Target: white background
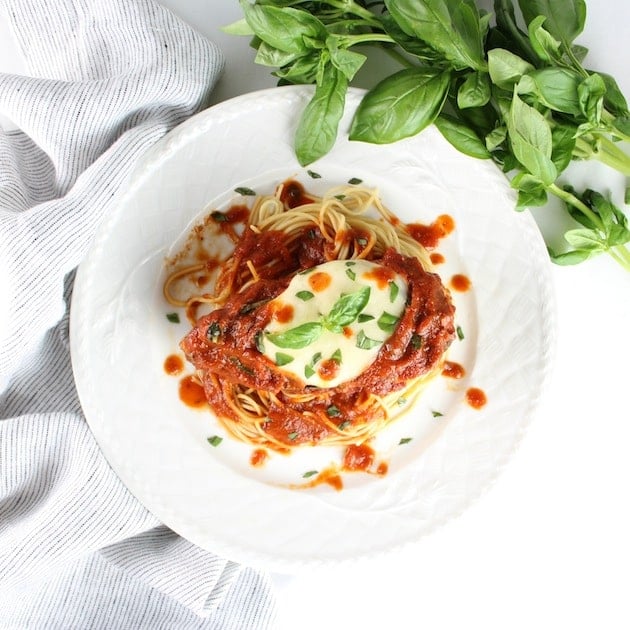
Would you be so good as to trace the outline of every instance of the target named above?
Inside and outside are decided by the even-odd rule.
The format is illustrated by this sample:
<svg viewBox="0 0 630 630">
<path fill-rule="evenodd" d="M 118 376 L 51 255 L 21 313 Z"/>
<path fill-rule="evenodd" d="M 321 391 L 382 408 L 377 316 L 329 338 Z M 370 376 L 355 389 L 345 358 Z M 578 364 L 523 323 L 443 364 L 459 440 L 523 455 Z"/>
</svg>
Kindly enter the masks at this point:
<svg viewBox="0 0 630 630">
<path fill-rule="evenodd" d="M 282 630 L 348 629 L 375 630 L 439 629 L 630 628 L 630 275 L 604 256 L 574 268 L 553 267 L 558 309 L 558 344 L 553 380 L 518 452 L 485 495 L 464 514 L 401 555 L 334 571 L 295 576 L 274 575 L 281 607 Z M 165 5 L 221 47 L 227 60 L 225 73 L 213 95 L 213 103 L 256 89 L 276 84 L 268 69 L 255 66 L 247 39 L 224 35 L 219 28 L 241 17 L 237 0 L 162 0 Z M 615 75 L 625 94 L 630 95 L 630 4 L 625 0 L 589 0 L 586 32 L 577 40 L 591 49 L 586 65 Z M 577 184 L 585 177 L 590 186 L 622 198 L 625 181 L 591 165 L 571 173 Z M 0 17 L 0 71 L 24 73 L 23 64 L 5 22 Z M 534 213 L 544 234 L 552 241 L 558 238 L 553 206 Z M 368 87 L 384 69 L 378 63 L 372 70 L 362 72 L 357 86 Z"/>
</svg>

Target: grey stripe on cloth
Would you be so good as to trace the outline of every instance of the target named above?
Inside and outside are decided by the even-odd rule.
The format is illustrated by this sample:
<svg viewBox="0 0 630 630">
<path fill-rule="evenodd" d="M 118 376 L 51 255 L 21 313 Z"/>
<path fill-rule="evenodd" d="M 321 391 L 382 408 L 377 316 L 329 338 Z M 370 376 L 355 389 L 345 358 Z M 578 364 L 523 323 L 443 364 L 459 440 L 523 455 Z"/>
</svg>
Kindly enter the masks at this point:
<svg viewBox="0 0 630 630">
<path fill-rule="evenodd" d="M 0 8 L 11 26 L 26 61 L 29 76 L 0 74 L 0 115 L 12 122 L 15 129 L 0 129 L 0 435 L 0 629 L 130 629 L 155 628 L 267 629 L 274 624 L 275 604 L 269 577 L 198 548 L 172 532 L 138 503 L 107 464 L 85 422 L 76 393 L 69 356 L 68 317 L 74 270 L 86 253 L 102 219 L 115 208 L 116 195 L 143 153 L 173 127 L 204 107 L 224 65 L 220 50 L 152 0 L 0 0 Z"/>
</svg>

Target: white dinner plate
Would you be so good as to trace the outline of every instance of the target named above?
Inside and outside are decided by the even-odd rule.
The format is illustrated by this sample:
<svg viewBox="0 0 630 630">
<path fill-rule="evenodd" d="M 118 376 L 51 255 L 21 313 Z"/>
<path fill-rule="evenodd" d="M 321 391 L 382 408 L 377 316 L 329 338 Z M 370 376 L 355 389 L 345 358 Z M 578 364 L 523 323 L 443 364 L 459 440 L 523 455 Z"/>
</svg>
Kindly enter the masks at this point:
<svg viewBox="0 0 630 630">
<path fill-rule="evenodd" d="M 513 452 L 535 410 L 549 373 L 555 341 L 555 314 L 548 257 L 538 229 L 530 214 L 514 211 L 514 196 L 505 178 L 490 161 L 471 159 L 455 151 L 433 126 L 413 138 L 382 146 L 348 141 L 347 132 L 363 91 L 351 89 L 336 145 L 328 155 L 305 169 L 294 159 L 293 138 L 299 115 L 312 93 L 312 87 L 284 87 L 247 94 L 203 111 L 175 129 L 151 150 L 133 174 L 113 214 L 104 223 L 86 260 L 81 264 L 75 281 L 71 315 L 72 362 L 79 396 L 90 427 L 111 466 L 138 500 L 165 524 L 193 543 L 239 562 L 285 572 L 368 558 L 410 545 L 462 511 L 487 488 Z M 453 291 L 457 324 L 464 337 L 455 339 L 447 357 L 465 367 L 465 377 L 455 380 L 439 376 L 401 418 L 391 424 L 375 441 L 376 456 L 388 466 L 388 474 L 345 473 L 341 492 L 326 484 L 297 489 L 307 471 L 320 470 L 339 460 L 340 452 L 333 448 L 297 448 L 288 456 L 273 453 L 262 468 L 249 464 L 252 448 L 229 437 L 209 411 L 188 408 L 178 399 L 178 378 L 167 374 L 162 366 L 188 328 L 184 316 L 178 325 L 165 316 L 175 310 L 162 298 L 166 259 L 195 222 L 212 209 L 224 208 L 239 198 L 234 188 L 242 186 L 264 193 L 291 176 L 316 193 L 355 177 L 378 190 L 385 204 L 405 222 L 431 223 L 440 214 L 451 215 L 457 228 L 438 248 L 447 260 L 436 268 L 447 287 L 454 273 L 465 275 L 472 283 L 468 292 Z M 482 389 L 488 404 L 476 410 L 464 400 L 470 387 Z M 224 439 L 214 447 L 207 439 L 216 435 Z"/>
</svg>

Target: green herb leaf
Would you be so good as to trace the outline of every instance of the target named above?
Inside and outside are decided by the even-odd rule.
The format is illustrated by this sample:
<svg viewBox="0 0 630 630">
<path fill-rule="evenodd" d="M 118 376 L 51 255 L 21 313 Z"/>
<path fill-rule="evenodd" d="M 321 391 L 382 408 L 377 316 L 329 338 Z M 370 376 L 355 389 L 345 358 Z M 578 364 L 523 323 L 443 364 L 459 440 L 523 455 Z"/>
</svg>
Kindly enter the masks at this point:
<svg viewBox="0 0 630 630">
<path fill-rule="evenodd" d="M 457 104 L 460 109 L 464 109 L 472 107 L 480 107 L 489 102 L 491 95 L 491 87 L 489 77 L 486 72 L 478 72 L 474 71 L 467 74 L 457 93 Z"/>
<path fill-rule="evenodd" d="M 348 268 L 345 271 L 345 272 L 348 277 L 349 278 L 354 281 L 356 280 L 356 274 L 352 269 Z"/>
<path fill-rule="evenodd" d="M 396 299 L 399 293 L 399 286 L 393 281 L 389 281 L 389 299 L 392 304 Z"/>
<path fill-rule="evenodd" d="M 178 313 L 177 312 L 167 313 L 166 316 L 167 320 L 172 323 L 180 323 L 180 317 Z"/>
<path fill-rule="evenodd" d="M 482 69 L 484 65 L 483 56 L 483 28 L 478 10 L 472 2 L 450 2 L 446 0 L 385 0 L 385 5 L 402 30 L 408 35 L 414 36 L 442 54 L 457 69 L 469 68 Z"/>
<path fill-rule="evenodd" d="M 521 100 L 515 90 L 507 122 L 511 147 L 516 158 L 533 176 L 537 178 L 546 186 L 552 185 L 557 176 L 557 170 L 551 159 L 552 147 L 552 135 L 549 123 L 541 113 Z"/>
<path fill-rule="evenodd" d="M 206 336 L 209 341 L 216 343 L 221 335 L 221 330 L 220 325 L 216 322 L 212 322 L 209 326 L 207 330 Z"/>
<path fill-rule="evenodd" d="M 213 220 L 218 223 L 220 223 L 228 221 L 228 218 L 226 214 L 222 212 L 218 211 L 212 211 L 210 215 Z"/>
<path fill-rule="evenodd" d="M 399 445 L 403 445 L 408 443 L 412 441 L 412 438 L 408 437 L 404 438 L 401 438 L 399 442 Z"/>
<path fill-rule="evenodd" d="M 330 417 L 337 417 L 341 415 L 341 411 L 340 410 L 336 405 L 332 404 L 326 409 L 326 414 Z"/>
<path fill-rule="evenodd" d="M 465 339 L 464 333 L 461 327 L 461 326 L 458 325 L 456 328 L 456 332 L 457 336 L 460 341 Z"/>
<path fill-rule="evenodd" d="M 584 0 L 519 0 L 519 5 L 526 23 L 529 24 L 539 16 L 545 16 L 545 27 L 552 37 L 561 42 L 567 50 L 571 44 L 583 30 L 586 17 L 586 6 Z"/>
<path fill-rule="evenodd" d="M 440 112 L 446 98 L 451 78 L 451 72 L 436 68 L 412 68 L 399 71 L 383 80 L 365 95 L 355 113 L 350 131 L 350 139 L 380 144 L 392 142 L 415 135 L 433 122 Z"/>
<path fill-rule="evenodd" d="M 215 435 L 212 436 L 207 438 L 207 441 L 211 446 L 216 447 L 223 441 L 223 438 L 219 436 Z"/>
<path fill-rule="evenodd" d="M 348 180 L 348 184 L 352 185 L 356 185 L 361 184 L 363 180 L 359 178 L 354 177 Z"/>
<path fill-rule="evenodd" d="M 308 175 L 312 178 L 314 179 L 318 179 L 322 176 L 318 173 L 311 170 L 307 170 Z"/>
<path fill-rule="evenodd" d="M 435 417 L 442 417 L 444 414 L 438 411 L 434 411 L 436 410 L 432 411 L 432 416 Z"/>
<path fill-rule="evenodd" d="M 318 81 L 314 95 L 304 110 L 300 118 L 295 138 L 295 145 L 296 155 L 301 165 L 308 165 L 329 152 L 334 144 L 337 136 L 338 126 L 344 110 L 348 81 L 344 74 L 331 64 L 326 64 L 322 72 L 322 79 Z"/>
<path fill-rule="evenodd" d="M 400 318 L 385 311 L 381 315 L 377 321 L 377 324 L 380 329 L 389 334 L 392 334 Z"/>
<path fill-rule="evenodd" d="M 256 192 L 250 188 L 246 187 L 238 187 L 234 189 L 236 193 L 245 196 L 256 196 Z"/>
<path fill-rule="evenodd" d="M 331 356 L 331 360 L 337 362 L 340 366 L 342 362 L 342 354 L 340 349 L 339 348 L 335 350 Z"/>
<path fill-rule="evenodd" d="M 479 137 L 469 126 L 446 114 L 441 113 L 434 122 L 439 131 L 450 144 L 459 151 L 467 155 L 480 159 L 486 159 L 492 157 L 489 151 Z"/>
<path fill-rule="evenodd" d="M 293 441 L 294 440 L 298 437 L 298 433 L 296 432 L 292 432 L 287 435 L 287 437 L 288 439 Z"/>
<path fill-rule="evenodd" d="M 318 474 L 318 471 L 316 470 L 311 470 L 306 472 L 301 476 L 304 478 L 309 478 Z"/>
<path fill-rule="evenodd" d="M 274 333 L 267 333 L 266 338 L 275 345 L 282 348 L 299 349 L 306 347 L 320 337 L 323 331 L 323 327 L 321 323 L 317 322 L 309 322 L 282 332 Z"/>
<path fill-rule="evenodd" d="M 422 337 L 416 333 L 413 333 L 411 337 L 410 342 L 412 346 L 413 349 L 417 350 L 421 348 L 422 346 Z"/>
<path fill-rule="evenodd" d="M 277 366 L 282 366 L 294 361 L 294 356 L 283 353 L 277 352 L 275 355 L 275 362 Z"/>
<path fill-rule="evenodd" d="M 306 301 L 310 300 L 314 298 L 314 294 L 310 291 L 306 290 L 301 290 L 296 293 L 296 297 L 297 297 L 301 300 Z"/>
<path fill-rule="evenodd" d="M 372 339 L 368 337 L 365 334 L 363 330 L 360 330 L 357 336 L 356 346 L 361 349 L 370 349 L 382 344 L 382 342 L 378 340 Z"/>
<path fill-rule="evenodd" d="M 323 326 L 327 329 L 333 332 L 342 332 L 343 327 L 347 326 L 356 320 L 358 315 L 365 307 L 369 301 L 370 293 L 370 287 L 364 286 L 358 290 L 349 294 L 343 295 L 336 301 L 331 310 L 322 320 Z"/>
<path fill-rule="evenodd" d="M 374 316 L 364 313 L 360 313 L 357 319 L 358 323 L 363 323 L 374 319 Z"/>
</svg>

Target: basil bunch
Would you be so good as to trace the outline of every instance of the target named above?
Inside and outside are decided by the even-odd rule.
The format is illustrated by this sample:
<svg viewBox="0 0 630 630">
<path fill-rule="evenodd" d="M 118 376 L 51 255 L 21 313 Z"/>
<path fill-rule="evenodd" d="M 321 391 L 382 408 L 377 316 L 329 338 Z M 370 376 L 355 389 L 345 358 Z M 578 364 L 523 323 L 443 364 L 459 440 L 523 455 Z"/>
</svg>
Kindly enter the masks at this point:
<svg viewBox="0 0 630 630">
<path fill-rule="evenodd" d="M 518 193 L 518 208 L 545 205 L 549 192 L 563 200 L 569 213 L 581 226 L 564 234 L 570 248 L 560 254 L 550 250 L 551 259 L 560 264 L 574 264 L 606 251 L 630 272 L 630 232 L 626 215 L 601 195 L 589 189 L 581 194 L 557 183 L 559 176 L 573 160 L 596 159 L 629 176 L 630 159 L 618 142 L 630 140 L 630 112 L 623 94 L 612 76 L 591 71 L 582 64 L 587 51 L 574 42 L 584 29 L 586 14 L 585 0 L 517 0 L 494 0 L 494 15 L 484 12 L 471 0 L 388 0 L 373 2 L 358 0 L 241 0 L 244 19 L 224 29 L 232 34 L 251 35 L 257 63 L 274 67 L 281 83 L 316 84 L 314 95 L 302 114 L 295 138 L 296 157 L 304 166 L 328 153 L 335 141 L 348 87 L 367 56 L 350 49 L 360 44 L 365 52 L 375 45 L 400 61 L 404 68 L 383 80 L 367 93 L 354 114 L 349 139 L 373 143 L 388 143 L 417 134 L 434 123 L 446 139 L 463 154 L 495 161 L 510 178 L 511 184 Z"/>
</svg>

